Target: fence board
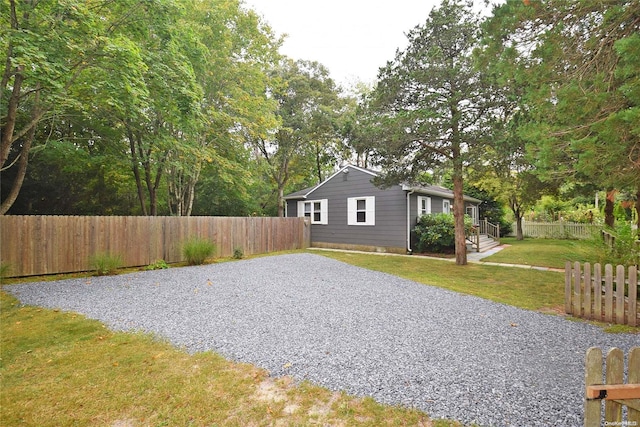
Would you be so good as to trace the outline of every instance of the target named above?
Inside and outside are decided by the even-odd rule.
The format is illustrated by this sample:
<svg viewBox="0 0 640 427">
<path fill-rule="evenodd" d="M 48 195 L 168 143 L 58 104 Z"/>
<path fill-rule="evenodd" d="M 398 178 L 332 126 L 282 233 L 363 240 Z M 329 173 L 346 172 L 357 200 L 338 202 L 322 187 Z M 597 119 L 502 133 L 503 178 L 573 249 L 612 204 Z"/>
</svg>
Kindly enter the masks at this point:
<svg viewBox="0 0 640 427">
<path fill-rule="evenodd" d="M 603 378 L 603 372 L 602 368 L 603 364 L 603 359 L 602 350 L 597 347 L 592 347 L 587 350 L 585 365 L 585 384 L 586 386 L 602 384 Z M 585 427 L 593 427 L 593 421 L 597 420 L 597 425 L 600 426 L 601 410 L 601 400 L 595 400 L 585 399 L 585 412 L 584 416 L 585 422 Z"/>
<path fill-rule="evenodd" d="M 628 383 L 633 384 L 640 384 L 640 347 L 635 347 L 630 350 L 628 361 Z M 634 421 L 636 426 L 640 426 L 640 410 L 634 409 L 628 406 L 628 416 L 627 416 L 630 426 Z"/>
<path fill-rule="evenodd" d="M 613 294 L 614 296 L 613 287 L 613 269 L 610 264 L 606 264 L 605 267 L 605 321 L 610 323 L 613 319 Z"/>
<path fill-rule="evenodd" d="M 638 326 L 638 321 L 637 316 L 631 315 L 638 312 L 638 275 L 637 266 L 633 266 L 629 268 L 628 290 L 629 288 L 628 295 L 629 306 L 628 308 L 629 312 L 629 316 L 627 324 L 634 326 Z M 640 375 L 640 368 L 638 371 L 638 375 Z M 640 354 L 638 356 L 640 359 Z M 640 426 L 640 422 L 638 425 Z"/>
<path fill-rule="evenodd" d="M 602 318 L 602 272 L 601 265 L 597 262 L 594 266 L 594 316 L 597 320 Z"/>
<path fill-rule="evenodd" d="M 621 324 L 625 323 L 624 315 L 625 295 L 625 267 L 619 264 L 616 268 L 616 288 L 615 292 L 616 296 L 615 315 L 616 323 Z"/>
<path fill-rule="evenodd" d="M 184 261 L 181 250 L 183 244 L 190 238 L 204 238 L 216 243 L 216 257 L 232 257 L 234 249 L 240 249 L 248 255 L 285 250 L 301 249 L 310 246 L 310 231 L 303 218 L 237 217 L 117 217 L 57 216 L 0 216 L 0 260 L 10 265 L 10 276 L 23 276 L 84 271 L 90 269 L 89 257 L 103 252 L 122 256 L 126 267 L 149 265 L 160 258 L 169 263 Z"/>
<path fill-rule="evenodd" d="M 621 349 L 617 348 L 611 348 L 607 354 L 606 363 L 606 380 L 605 384 L 624 384 L 624 355 Z M 605 403 L 605 419 L 610 422 L 622 422 L 622 405 L 616 401 L 608 400 Z"/>
<path fill-rule="evenodd" d="M 583 316 L 588 319 L 592 319 L 592 283 L 590 263 L 585 263 L 584 268 L 584 291 L 583 296 L 584 296 L 582 304 L 583 310 Z"/>
</svg>

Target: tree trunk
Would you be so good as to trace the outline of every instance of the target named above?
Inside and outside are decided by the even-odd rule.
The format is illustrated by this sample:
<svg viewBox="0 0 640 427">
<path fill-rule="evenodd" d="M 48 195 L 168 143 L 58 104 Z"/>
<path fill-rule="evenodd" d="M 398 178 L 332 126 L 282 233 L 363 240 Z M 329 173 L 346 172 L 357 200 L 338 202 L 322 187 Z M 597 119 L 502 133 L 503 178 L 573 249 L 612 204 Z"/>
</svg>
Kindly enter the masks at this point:
<svg viewBox="0 0 640 427">
<path fill-rule="evenodd" d="M 635 206 L 637 217 L 637 224 L 636 237 L 640 237 L 640 184 L 637 189 Z"/>
<path fill-rule="evenodd" d="M 134 137 L 132 130 L 127 125 L 127 133 L 130 145 L 131 160 L 132 164 L 132 169 L 134 176 L 137 188 L 137 192 L 138 198 L 141 208 L 142 215 L 147 216 L 147 210 L 144 195 L 141 176 L 140 174 L 139 161 L 137 155 L 136 143 Z"/>
<path fill-rule="evenodd" d="M 0 215 L 4 215 L 11 208 L 18 196 L 25 178 L 29 159 L 30 150 L 35 136 L 36 128 L 36 124 L 34 123 L 26 134 L 24 138 L 20 154 L 20 158 L 18 164 L 18 171 L 9 193 L 0 206 Z M 39 107 L 40 93 L 40 85 L 37 85 L 35 92 L 34 101 L 32 113 L 32 117 L 37 117 L 40 113 Z"/>
<path fill-rule="evenodd" d="M 29 131 L 26 136 L 23 143 L 18 164 L 18 171 L 9 193 L 0 206 L 0 215 L 4 215 L 11 208 L 18 196 L 25 177 L 28 163 L 30 149 L 35 136 L 36 127 L 34 125 Z"/>
<path fill-rule="evenodd" d="M 4 126 L 2 130 L 2 139 L 0 153 L 0 168 L 2 168 L 8 158 L 11 147 L 13 143 L 14 133 L 17 117 L 17 112 L 20 98 L 21 86 L 23 80 L 22 67 L 20 67 L 15 74 L 12 93 L 7 106 L 7 112 Z M 0 89 L 4 91 L 4 87 Z"/>
<path fill-rule="evenodd" d="M 278 199 L 277 197 L 278 203 L 278 217 L 284 217 L 284 185 L 279 185 L 278 188 Z"/>
<path fill-rule="evenodd" d="M 464 211 L 463 188 L 463 181 L 462 176 L 454 176 L 454 209 L 455 231 L 455 245 L 456 265 L 467 265 L 466 240 L 464 218 L 465 211 Z"/>
<path fill-rule="evenodd" d="M 614 202 L 616 191 L 615 189 L 608 189 L 607 191 L 604 210 L 605 216 L 605 223 L 609 228 L 614 228 L 615 224 L 615 218 L 613 213 L 614 211 Z"/>
<path fill-rule="evenodd" d="M 518 214 L 516 214 L 516 240 L 520 241 L 524 240 L 522 222 L 522 216 Z"/>
</svg>

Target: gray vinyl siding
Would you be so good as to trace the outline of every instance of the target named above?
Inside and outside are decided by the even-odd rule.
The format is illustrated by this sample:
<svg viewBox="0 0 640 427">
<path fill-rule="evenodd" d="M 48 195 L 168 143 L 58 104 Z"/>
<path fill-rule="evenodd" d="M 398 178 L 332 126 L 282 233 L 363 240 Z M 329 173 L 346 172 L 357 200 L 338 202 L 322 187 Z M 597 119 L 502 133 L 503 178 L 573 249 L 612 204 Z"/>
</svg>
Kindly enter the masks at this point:
<svg viewBox="0 0 640 427">
<path fill-rule="evenodd" d="M 371 183 L 372 175 L 356 169 L 350 168 L 348 174 L 339 173 L 308 195 L 306 200 L 328 199 L 328 225 L 311 224 L 311 242 L 347 244 L 386 247 L 406 248 L 406 198 L 405 193 L 399 185 L 383 190 L 376 187 Z M 367 197 L 375 195 L 375 225 L 371 226 L 359 225 L 348 225 L 347 216 L 347 199 L 354 197 Z M 297 216 L 297 200 L 288 200 L 287 205 L 287 216 Z"/>
</svg>

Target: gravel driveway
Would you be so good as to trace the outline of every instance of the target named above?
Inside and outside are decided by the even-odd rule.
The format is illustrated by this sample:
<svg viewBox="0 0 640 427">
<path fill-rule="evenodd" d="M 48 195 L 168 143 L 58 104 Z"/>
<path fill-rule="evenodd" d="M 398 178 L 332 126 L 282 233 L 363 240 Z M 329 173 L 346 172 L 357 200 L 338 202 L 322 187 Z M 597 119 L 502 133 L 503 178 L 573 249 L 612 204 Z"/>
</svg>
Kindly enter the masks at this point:
<svg viewBox="0 0 640 427">
<path fill-rule="evenodd" d="M 582 426 L 585 351 L 591 346 L 620 347 L 627 353 L 629 348 L 640 343 L 639 334 L 607 334 L 588 324 L 523 310 L 402 279 L 394 276 L 359 268 L 314 254 L 292 254 L 202 266 L 153 271 L 116 276 L 81 279 L 7 286 L 3 288 L 26 304 L 79 312 L 102 321 L 115 330 L 141 330 L 155 333 L 192 352 L 212 350 L 234 360 L 251 363 L 269 370 L 272 376 L 285 375 L 360 396 L 371 396 L 380 402 L 415 407 L 435 418 L 444 417 L 481 425 L 512 426 Z"/>
</svg>

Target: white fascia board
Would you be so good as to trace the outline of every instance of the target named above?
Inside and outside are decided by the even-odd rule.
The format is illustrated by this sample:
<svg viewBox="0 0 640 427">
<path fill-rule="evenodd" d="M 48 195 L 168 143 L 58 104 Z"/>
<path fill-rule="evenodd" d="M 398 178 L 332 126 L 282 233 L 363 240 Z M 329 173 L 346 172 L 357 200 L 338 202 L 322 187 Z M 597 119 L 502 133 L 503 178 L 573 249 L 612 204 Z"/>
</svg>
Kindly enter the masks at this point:
<svg viewBox="0 0 640 427">
<path fill-rule="evenodd" d="M 378 174 L 372 171 L 367 170 L 353 165 L 346 165 L 333 174 L 328 178 L 321 183 L 314 187 L 307 193 L 301 196 L 294 197 L 294 199 L 302 198 L 303 199 L 307 199 L 309 195 L 339 174 L 343 173 L 344 170 L 349 168 L 357 170 L 370 175 L 374 177 L 378 176 Z M 287 199 L 287 197 L 284 198 Z"/>
<path fill-rule="evenodd" d="M 421 187 L 415 187 L 409 186 L 405 184 L 402 184 L 402 189 L 405 191 L 412 191 L 415 193 L 425 194 L 429 195 L 438 196 L 449 199 L 453 199 L 454 195 L 452 193 L 442 192 L 436 190 L 428 189 Z M 483 201 L 472 197 L 464 195 L 463 198 L 466 201 L 476 203 L 480 203 Z"/>
</svg>

